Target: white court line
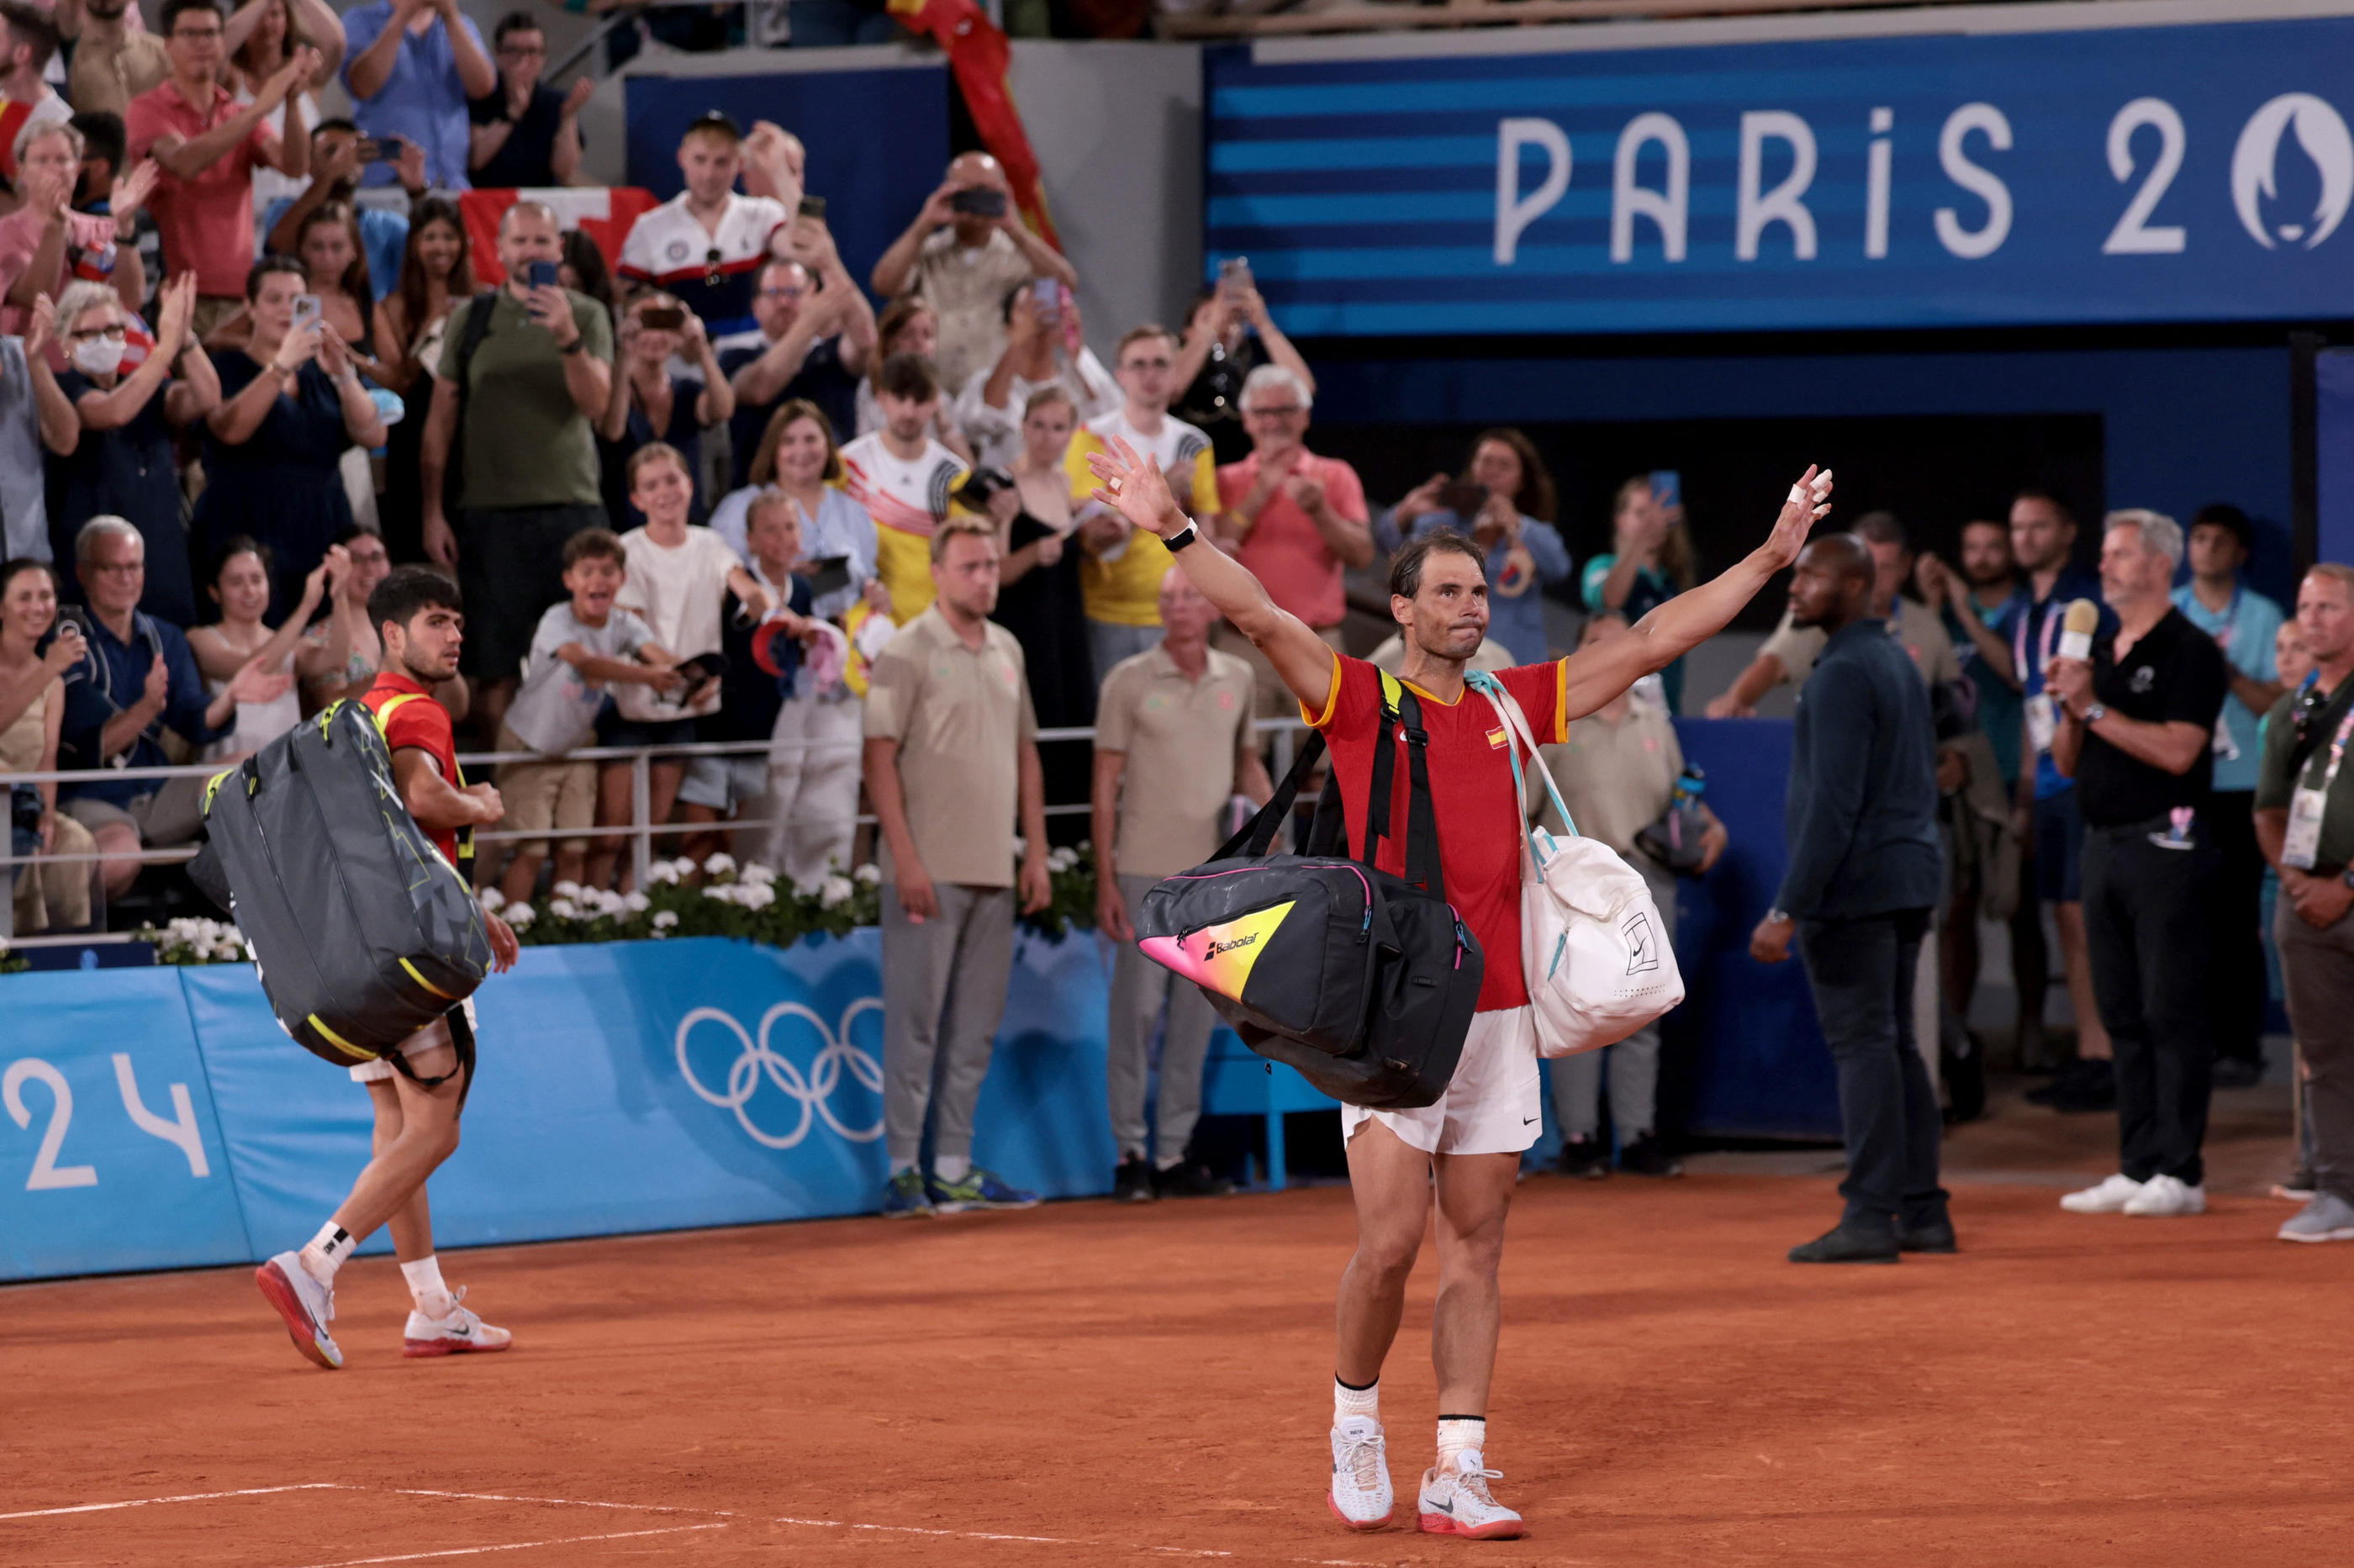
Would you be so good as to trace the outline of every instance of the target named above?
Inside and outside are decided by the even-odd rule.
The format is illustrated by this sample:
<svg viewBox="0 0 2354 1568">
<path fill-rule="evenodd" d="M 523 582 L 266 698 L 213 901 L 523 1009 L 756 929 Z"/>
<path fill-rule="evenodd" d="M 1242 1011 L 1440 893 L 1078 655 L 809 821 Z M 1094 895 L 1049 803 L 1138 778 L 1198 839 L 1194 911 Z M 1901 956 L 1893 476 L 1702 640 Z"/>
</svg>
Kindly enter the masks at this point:
<svg viewBox="0 0 2354 1568">
<path fill-rule="evenodd" d="M 199 1494 L 187 1494 L 79 1505 L 0 1514 L 0 1520 L 60 1516 L 124 1510 L 151 1505 L 270 1495 L 308 1489 L 346 1489 L 344 1483 L 303 1483 L 282 1486 L 233 1490 Z"/>
<path fill-rule="evenodd" d="M 316 1568 L 360 1568 L 364 1565 L 421 1561 L 574 1543 L 719 1529 L 736 1521 L 990 1542 L 1095 1548 L 1198 1559 L 1236 1559 L 1242 1552 L 1164 1545 L 1112 1543 L 1093 1540 L 752 1514 L 705 1508 L 423 1489 L 372 1488 L 351 1483 L 317 1482 L 197 1494 L 185 1494 L 0 1514 L 0 1520 L 109 1511 L 159 1504 L 222 1499 L 317 1489 L 361 1490 L 399 1495 L 652 1512 L 693 1513 L 723 1522 L 344 1561 Z M 1357 1559 L 1285 1559 L 1320 1568 L 1376 1568 Z"/>
<path fill-rule="evenodd" d="M 1161 1545 L 1108 1543 L 1102 1541 L 754 1514 L 711 1509 L 504 1494 L 486 1494 L 425 1489 L 375 1489 L 403 1495 L 646 1511 L 690 1512 L 726 1520 L 806 1528 L 820 1528 L 979 1541 L 1104 1548 L 1201 1559 L 1234 1559 L 1244 1555 L 1235 1552 Z M 1282 1559 L 1320 1568 L 1377 1568 L 1353 1559 Z"/>
<path fill-rule="evenodd" d="M 368 1564 L 385 1564 L 442 1559 L 553 1546 L 664 1535 L 729 1528 L 726 1522 L 713 1523 L 518 1542 L 339 1561 L 334 1563 L 313 1565 L 313 1568 L 360 1568 Z"/>
</svg>

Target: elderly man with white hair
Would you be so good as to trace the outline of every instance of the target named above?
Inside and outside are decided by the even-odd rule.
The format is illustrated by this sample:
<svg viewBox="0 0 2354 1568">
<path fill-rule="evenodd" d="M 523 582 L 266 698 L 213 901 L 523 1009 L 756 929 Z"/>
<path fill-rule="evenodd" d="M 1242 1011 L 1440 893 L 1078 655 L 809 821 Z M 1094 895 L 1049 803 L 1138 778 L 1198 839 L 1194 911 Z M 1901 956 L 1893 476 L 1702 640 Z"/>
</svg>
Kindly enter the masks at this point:
<svg viewBox="0 0 2354 1568">
<path fill-rule="evenodd" d="M 1263 584 L 1276 605 L 1301 620 L 1338 652 L 1346 609 L 1343 572 L 1371 564 L 1375 553 L 1363 490 L 1357 472 L 1345 461 L 1314 455 L 1304 445 L 1312 403 L 1310 389 L 1292 369 L 1270 363 L 1250 372 L 1238 398 L 1245 428 L 1254 446 L 1250 457 L 1216 469 L 1224 541 Z M 1289 705 L 1272 667 L 1261 667 L 1255 647 L 1227 629 L 1221 644 L 1255 663 L 1263 714 L 1278 714 Z"/>
<path fill-rule="evenodd" d="M 2106 516 L 2101 560 L 2103 596 L 2118 619 L 2115 632 L 2078 657 L 2066 641 L 2046 668 L 2046 684 L 2059 709 L 2052 755 L 2060 771 L 2074 781 L 2085 826 L 2083 863 L 2084 914 L 2096 1006 L 2113 1042 L 2121 1150 L 2119 1172 L 2061 1201 L 2070 1212 L 2153 1216 L 2193 1214 L 2205 1211 L 2201 1151 L 2210 1096 L 2212 1051 L 2208 999 L 2208 903 L 2221 860 L 2211 814 L 2212 738 L 2230 681 L 2221 652 L 2171 601 L 2168 589 L 2185 551 L 2182 531 L 2170 517 L 2137 508 Z"/>
</svg>

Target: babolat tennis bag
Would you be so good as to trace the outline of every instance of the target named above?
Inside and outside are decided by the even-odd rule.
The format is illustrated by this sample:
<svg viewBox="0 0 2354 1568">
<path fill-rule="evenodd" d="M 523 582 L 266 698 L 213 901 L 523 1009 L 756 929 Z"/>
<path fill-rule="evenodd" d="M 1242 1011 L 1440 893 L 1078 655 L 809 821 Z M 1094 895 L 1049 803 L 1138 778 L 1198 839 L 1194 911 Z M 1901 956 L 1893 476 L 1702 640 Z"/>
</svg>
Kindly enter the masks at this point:
<svg viewBox="0 0 2354 1568">
<path fill-rule="evenodd" d="M 1208 863 L 1160 883 L 1143 897 L 1135 924 L 1141 952 L 1202 989 L 1252 1051 L 1294 1067 L 1320 1091 L 1350 1104 L 1379 1110 L 1435 1104 L 1451 1080 L 1476 1007 L 1484 967 L 1481 950 L 1446 897 L 1418 702 L 1411 690 L 1383 675 L 1384 743 L 1376 750 L 1365 813 L 1363 862 L 1349 859 L 1338 779 L 1328 784 L 1301 855 L 1270 855 L 1274 835 L 1326 748 L 1321 734 L 1311 734 L 1286 779 L 1255 819 Z M 1396 739 L 1408 747 L 1410 781 L 1404 879 L 1373 864 L 1390 825 Z"/>
<path fill-rule="evenodd" d="M 224 882 L 233 918 L 257 957 L 264 989 L 280 1022 L 296 1041 L 324 1059 L 347 1066 L 374 1059 L 431 1022 L 479 987 L 492 961 L 487 934 L 468 882 L 414 822 L 401 800 L 377 718 L 360 702 L 342 700 L 211 781 L 204 806 L 209 846 L 190 869 L 217 900 Z"/>
</svg>

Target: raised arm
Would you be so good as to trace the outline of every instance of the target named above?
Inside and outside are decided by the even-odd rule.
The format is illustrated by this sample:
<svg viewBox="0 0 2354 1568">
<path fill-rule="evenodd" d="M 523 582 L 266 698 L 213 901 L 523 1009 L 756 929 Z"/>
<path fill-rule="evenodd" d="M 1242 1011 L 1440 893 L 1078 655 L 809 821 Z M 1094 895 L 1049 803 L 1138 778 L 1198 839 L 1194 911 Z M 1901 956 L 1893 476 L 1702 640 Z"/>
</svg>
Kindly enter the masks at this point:
<svg viewBox="0 0 2354 1568">
<path fill-rule="evenodd" d="M 888 301 L 910 288 L 917 259 L 923 244 L 934 231 L 952 220 L 953 213 L 949 204 L 960 186 L 946 181 L 930 195 L 909 225 L 876 260 L 870 279 L 875 293 Z"/>
<path fill-rule="evenodd" d="M 1175 559 L 1192 583 L 1266 656 L 1287 689 L 1312 713 L 1329 706 L 1334 675 L 1334 656 L 1331 648 L 1298 618 L 1276 606 L 1257 577 L 1226 553 L 1204 541 L 1176 553 Z M 1091 452 L 1087 461 L 1097 482 L 1092 499 L 1118 511 L 1137 527 L 1164 539 L 1191 524 L 1176 502 L 1158 464 L 1136 452 L 1122 438 L 1112 437 L 1110 450 Z"/>
<path fill-rule="evenodd" d="M 1661 669 L 1723 628 L 1776 574 L 1794 564 L 1814 523 L 1828 514 L 1833 476 L 1811 465 L 1791 491 L 1766 540 L 1735 567 L 1691 590 L 1667 600 L 1634 624 L 1631 636 L 1607 639 L 1570 655 L 1565 662 L 1565 717 L 1572 719 L 1591 714 L 1619 695 L 1642 676 Z"/>
</svg>

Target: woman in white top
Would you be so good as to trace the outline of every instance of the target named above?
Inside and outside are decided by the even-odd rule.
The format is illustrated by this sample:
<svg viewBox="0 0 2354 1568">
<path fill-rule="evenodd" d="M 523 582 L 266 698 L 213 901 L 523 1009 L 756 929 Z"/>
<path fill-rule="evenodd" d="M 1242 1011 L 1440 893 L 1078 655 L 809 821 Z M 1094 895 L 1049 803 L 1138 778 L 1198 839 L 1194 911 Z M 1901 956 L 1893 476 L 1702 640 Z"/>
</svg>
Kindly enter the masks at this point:
<svg viewBox="0 0 2354 1568">
<path fill-rule="evenodd" d="M 306 577 L 299 606 L 274 632 L 264 621 L 271 592 L 271 569 L 265 547 L 242 535 L 226 544 L 216 565 L 209 592 L 223 612 L 221 621 L 192 630 L 187 639 L 210 692 L 217 695 L 247 663 L 259 656 L 265 673 L 298 676 L 269 703 L 239 703 L 233 733 L 205 748 L 205 760 L 228 760 L 247 756 L 295 727 L 302 716 L 299 681 L 317 678 L 344 665 L 349 652 L 347 620 L 335 617 L 324 640 L 307 641 L 302 634 L 313 611 L 352 566 L 343 546 L 331 546 L 325 559 Z"/>
<path fill-rule="evenodd" d="M 81 662 L 86 648 L 78 627 L 61 629 L 43 657 L 35 651 L 58 620 L 55 574 L 42 562 L 19 558 L 0 573 L 0 774 L 56 771 L 64 702 L 63 675 Z M 0 934 L 11 929 L 9 887 L 14 884 L 13 930 L 17 933 L 88 927 L 91 922 L 96 861 L 69 862 L 11 869 L 0 881 Z M 37 828 L 26 842 L 11 832 L 12 853 L 94 855 L 96 841 L 80 822 L 56 810 L 58 786 L 53 782 L 0 787 L 0 803 L 14 809 L 19 794 L 37 801 Z"/>
<path fill-rule="evenodd" d="M 296 106 L 302 132 L 306 137 L 322 117 L 314 91 L 335 80 L 345 52 L 345 37 L 338 14 L 322 0 L 246 0 L 224 24 L 223 48 L 229 59 L 223 72 L 236 103 L 253 103 L 261 86 L 305 44 L 320 52 L 320 65 L 308 85 L 264 117 L 273 132 L 284 136 L 288 102 Z M 292 178 L 264 165 L 253 169 L 253 211 L 258 227 L 272 201 L 299 196 L 308 185 L 308 178 Z"/>
<path fill-rule="evenodd" d="M 452 308 L 477 291 L 468 239 L 458 207 L 444 198 L 429 196 L 414 205 L 400 274 L 387 284 L 379 282 L 373 333 L 378 383 L 403 398 L 403 418 L 388 430 L 384 487 L 378 512 L 386 542 L 405 560 L 422 559 L 420 462 L 421 438 L 432 401 L 435 376 Z"/>
</svg>

